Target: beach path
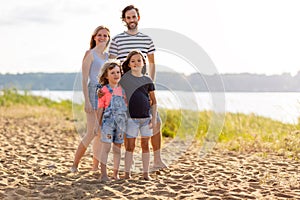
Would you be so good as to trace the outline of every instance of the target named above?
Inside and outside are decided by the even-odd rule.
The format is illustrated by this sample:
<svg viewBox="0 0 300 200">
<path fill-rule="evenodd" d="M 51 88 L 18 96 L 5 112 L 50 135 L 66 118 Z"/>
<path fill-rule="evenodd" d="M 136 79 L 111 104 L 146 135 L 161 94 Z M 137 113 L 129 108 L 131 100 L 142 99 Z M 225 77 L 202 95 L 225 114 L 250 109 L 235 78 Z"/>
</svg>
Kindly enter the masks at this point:
<svg viewBox="0 0 300 200">
<path fill-rule="evenodd" d="M 0 199 L 137 199 L 300 199 L 300 161 L 292 160 L 275 155 L 258 156 L 254 154 L 241 154 L 216 148 L 204 157 L 199 157 L 199 146 L 193 144 L 177 158 L 170 163 L 169 168 L 151 173 L 152 181 L 141 180 L 141 173 L 134 173 L 131 180 L 121 180 L 105 182 L 100 182 L 99 178 L 100 172 L 90 172 L 92 160 L 90 150 L 84 156 L 80 165 L 80 170 L 77 174 L 68 172 L 79 141 L 78 135 L 74 127 L 74 122 L 68 117 L 48 108 L 38 107 L 30 108 L 0 108 Z M 172 157 L 164 155 L 165 159 Z"/>
</svg>

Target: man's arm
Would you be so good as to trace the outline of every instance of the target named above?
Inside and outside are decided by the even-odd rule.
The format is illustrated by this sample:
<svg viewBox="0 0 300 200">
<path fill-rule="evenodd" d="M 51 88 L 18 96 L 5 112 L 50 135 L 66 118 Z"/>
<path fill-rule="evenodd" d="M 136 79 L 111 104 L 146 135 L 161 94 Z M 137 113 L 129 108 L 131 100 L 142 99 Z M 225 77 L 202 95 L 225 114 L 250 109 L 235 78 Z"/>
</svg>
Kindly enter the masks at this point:
<svg viewBox="0 0 300 200">
<path fill-rule="evenodd" d="M 155 65 L 154 52 L 153 54 L 149 54 L 147 55 L 149 63 L 149 75 L 153 81 L 153 82 L 155 81 L 155 77 L 156 73 Z"/>
</svg>

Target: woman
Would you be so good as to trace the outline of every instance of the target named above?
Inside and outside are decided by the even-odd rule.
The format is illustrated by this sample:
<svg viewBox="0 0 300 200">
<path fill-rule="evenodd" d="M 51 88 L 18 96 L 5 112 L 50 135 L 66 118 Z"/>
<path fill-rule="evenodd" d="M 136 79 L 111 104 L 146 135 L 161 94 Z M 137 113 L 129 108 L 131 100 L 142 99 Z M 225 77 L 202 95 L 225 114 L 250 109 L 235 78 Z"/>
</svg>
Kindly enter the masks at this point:
<svg viewBox="0 0 300 200">
<path fill-rule="evenodd" d="M 104 26 L 98 26 L 91 37 L 90 48 L 85 54 L 82 65 L 82 86 L 85 102 L 85 109 L 87 121 L 87 130 L 86 134 L 82 139 L 76 151 L 74 160 L 73 165 L 71 168 L 71 172 L 77 172 L 79 163 L 87 148 L 95 136 L 97 136 L 93 144 L 93 163 L 92 170 L 98 170 L 99 160 L 96 155 L 100 155 L 101 146 L 100 139 L 100 134 L 97 133 L 98 124 L 97 115 L 98 101 L 98 97 L 96 94 L 96 90 L 98 82 L 98 75 L 101 67 L 108 59 L 108 53 L 105 51 L 110 41 L 110 32 L 108 28 Z"/>
</svg>

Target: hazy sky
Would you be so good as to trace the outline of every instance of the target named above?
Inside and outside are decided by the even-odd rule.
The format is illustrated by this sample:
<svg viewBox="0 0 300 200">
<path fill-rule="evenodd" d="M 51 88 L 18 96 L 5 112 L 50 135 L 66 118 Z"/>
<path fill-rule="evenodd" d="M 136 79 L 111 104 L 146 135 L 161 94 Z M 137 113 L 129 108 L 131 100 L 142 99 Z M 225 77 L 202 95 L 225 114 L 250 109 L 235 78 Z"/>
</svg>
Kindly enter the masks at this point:
<svg viewBox="0 0 300 200">
<path fill-rule="evenodd" d="M 120 19 L 121 11 L 126 5 L 135 4 L 140 10 L 141 18 L 139 28 L 161 28 L 175 31 L 186 36 L 202 47 L 212 60 L 220 73 L 239 73 L 244 72 L 255 73 L 278 74 L 286 72 L 295 75 L 300 69 L 300 1 L 294 0 L 206 0 L 199 1 L 193 0 L 176 1 L 172 0 L 132 1 L 75 0 L 0 0 L 0 73 L 45 72 L 78 72 L 81 67 L 81 63 L 84 53 L 89 47 L 90 36 L 95 28 L 99 25 L 107 25 L 111 30 L 112 35 L 122 32 L 125 28 Z M 164 65 L 171 65 L 179 71 L 184 72 L 186 63 L 176 56 L 156 51 L 156 63 Z"/>
</svg>

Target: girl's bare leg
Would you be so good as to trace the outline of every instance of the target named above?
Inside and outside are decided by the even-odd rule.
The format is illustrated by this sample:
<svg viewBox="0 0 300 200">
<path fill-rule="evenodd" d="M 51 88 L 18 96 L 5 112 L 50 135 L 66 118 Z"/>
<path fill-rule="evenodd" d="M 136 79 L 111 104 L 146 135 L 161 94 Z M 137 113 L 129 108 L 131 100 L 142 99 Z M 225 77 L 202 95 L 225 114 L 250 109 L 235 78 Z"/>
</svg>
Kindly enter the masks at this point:
<svg viewBox="0 0 300 200">
<path fill-rule="evenodd" d="M 109 178 L 107 174 L 107 163 L 108 155 L 110 151 L 111 145 L 110 143 L 102 143 L 101 148 L 100 167 L 101 165 L 101 175 L 100 177 L 101 181 L 108 181 L 109 179 Z"/>
<path fill-rule="evenodd" d="M 121 157 L 121 144 L 114 143 L 113 148 L 113 155 L 114 165 L 113 174 L 113 178 L 116 180 L 120 179 L 119 176 L 119 169 Z"/>
<path fill-rule="evenodd" d="M 151 177 L 149 175 L 150 156 L 149 143 L 149 139 L 151 138 L 147 137 L 142 137 L 141 140 L 142 156 L 143 172 L 143 178 L 146 180 L 151 180 Z"/>
<path fill-rule="evenodd" d="M 133 153 L 135 146 L 135 142 L 136 138 L 126 138 L 127 142 L 126 143 L 125 149 L 126 147 L 125 158 L 125 177 L 123 177 L 127 179 L 131 178 L 131 174 L 130 171 L 133 159 Z"/>
</svg>

